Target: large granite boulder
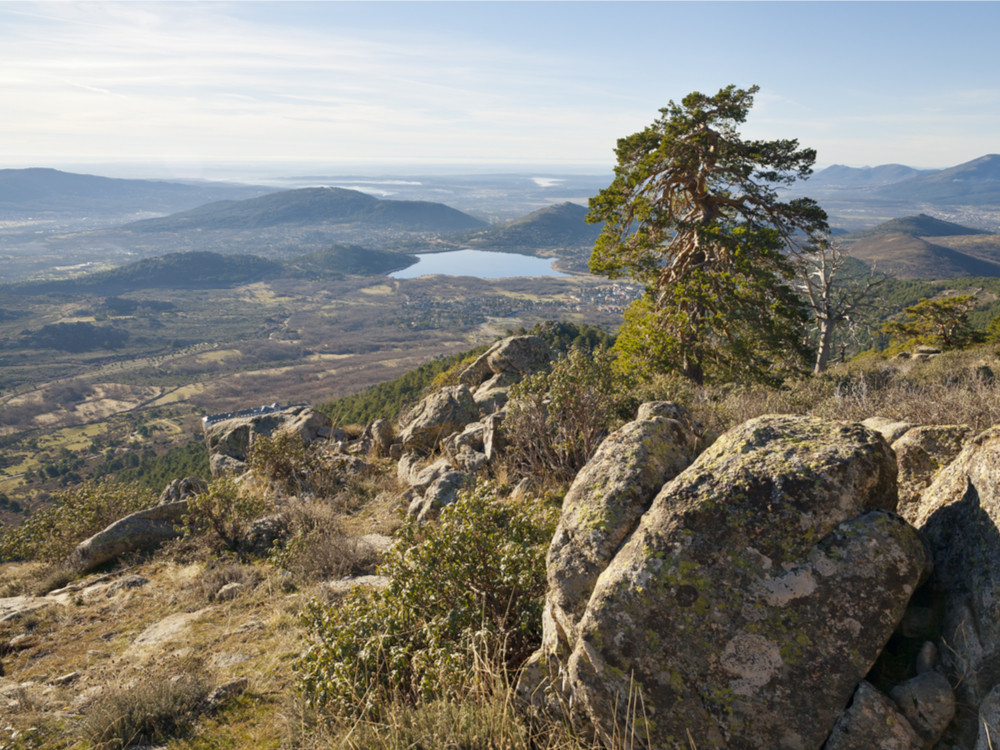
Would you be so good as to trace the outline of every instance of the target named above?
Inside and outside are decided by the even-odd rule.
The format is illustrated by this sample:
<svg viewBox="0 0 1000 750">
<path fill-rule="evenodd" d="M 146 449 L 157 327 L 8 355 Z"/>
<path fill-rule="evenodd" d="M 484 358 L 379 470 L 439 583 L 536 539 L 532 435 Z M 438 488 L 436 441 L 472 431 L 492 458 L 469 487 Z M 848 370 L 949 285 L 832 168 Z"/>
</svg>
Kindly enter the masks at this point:
<svg viewBox="0 0 1000 750">
<path fill-rule="evenodd" d="M 78 545 L 67 559 L 67 566 L 80 572 L 86 572 L 131 552 L 153 549 L 163 543 L 180 535 L 179 528 L 187 511 L 188 499 L 166 503 L 133 513 L 120 519 Z"/>
<path fill-rule="evenodd" d="M 772 416 L 755 419 L 717 439 L 692 465 L 663 487 L 633 532 L 598 579 L 579 624 L 563 687 L 571 715 L 587 722 L 606 743 L 623 728 L 631 728 L 653 748 L 711 747 L 793 749 L 820 747 L 895 628 L 925 568 L 925 549 L 915 530 L 896 514 L 895 459 L 882 436 L 857 424 L 836 423 L 805 417 Z"/>
<path fill-rule="evenodd" d="M 445 387 L 423 399 L 410 414 L 408 422 L 399 434 L 399 438 L 406 451 L 427 452 L 433 450 L 441 439 L 461 430 L 469 423 L 480 420 L 480 412 L 468 388 L 464 385 Z"/>
<path fill-rule="evenodd" d="M 934 565 L 930 585 L 935 593 L 943 616 L 941 657 L 947 675 L 957 688 L 959 736 L 969 745 L 974 741 L 977 721 L 976 709 L 991 690 L 1000 683 L 1000 520 L 1000 432 L 999 425 L 983 432 L 968 443 L 954 461 L 938 473 L 912 514 L 914 524 L 921 529 L 931 548 Z"/>
<path fill-rule="evenodd" d="M 972 429 L 966 425 L 929 425 L 910 428 L 891 445 L 897 457 L 899 504 L 897 510 L 905 519 L 912 521 L 923 492 L 931 483 L 936 473 L 954 460 L 972 434 Z"/>
<path fill-rule="evenodd" d="M 219 420 L 205 425 L 206 441 L 210 457 L 210 468 L 213 476 L 219 476 L 225 473 L 239 473 L 245 470 L 250 449 L 257 436 L 269 436 L 282 429 L 298 434 L 307 445 L 320 437 L 328 437 L 331 433 L 331 421 L 327 416 L 307 406 L 298 405 L 284 409 L 275 409 L 262 413 Z"/>
<path fill-rule="evenodd" d="M 524 699 L 545 705 L 547 685 L 558 689 L 564 680 L 565 661 L 576 644 L 576 629 L 598 577 L 611 561 L 623 542 L 632 532 L 662 486 L 688 466 L 696 456 L 698 440 L 682 407 L 666 402 L 642 404 L 636 419 L 606 437 L 585 467 L 578 473 L 563 502 L 562 513 L 547 556 L 548 591 L 543 618 L 543 645 L 526 666 L 517 690 Z"/>
<path fill-rule="evenodd" d="M 510 336 L 497 342 L 488 350 L 462 371 L 458 377 L 459 382 L 473 389 L 497 374 L 509 374 L 519 378 L 545 368 L 550 360 L 550 351 L 543 339 L 533 335 Z"/>
</svg>

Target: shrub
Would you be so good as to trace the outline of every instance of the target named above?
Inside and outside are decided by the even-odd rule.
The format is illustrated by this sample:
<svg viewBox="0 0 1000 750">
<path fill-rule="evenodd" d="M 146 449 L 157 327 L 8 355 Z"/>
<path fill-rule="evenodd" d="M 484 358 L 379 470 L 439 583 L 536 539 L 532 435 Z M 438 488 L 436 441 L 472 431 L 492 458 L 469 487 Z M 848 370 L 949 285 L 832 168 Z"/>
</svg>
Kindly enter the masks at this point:
<svg viewBox="0 0 1000 750">
<path fill-rule="evenodd" d="M 269 556 L 270 561 L 281 568 L 289 571 L 299 580 L 304 582 L 336 578 L 354 574 L 370 573 L 376 567 L 378 552 L 371 547 L 345 531 L 335 508 L 323 501 L 291 505 L 285 513 L 290 532 L 287 538 L 276 544 Z"/>
<path fill-rule="evenodd" d="M 528 377 L 511 387 L 508 413 L 504 425 L 510 446 L 509 459 L 516 472 L 527 476 L 548 477 L 569 481 L 591 456 L 608 432 L 630 416 L 636 405 L 625 382 L 614 370 L 612 354 L 606 350 L 588 352 L 573 346 L 565 356 L 555 361 L 551 370 Z"/>
<path fill-rule="evenodd" d="M 83 727 L 83 734 L 87 740 L 103 750 L 117 750 L 139 742 L 158 743 L 182 733 L 196 716 L 208 691 L 207 681 L 196 675 L 184 675 L 176 680 L 161 679 L 144 680 L 135 685 L 110 690 L 99 698 L 89 712 Z"/>
<path fill-rule="evenodd" d="M 505 499 L 494 484 L 482 483 L 442 511 L 438 524 L 419 528 L 412 522 L 405 523 L 380 572 L 391 579 L 385 590 L 356 589 L 333 605 L 311 602 L 304 617 L 314 643 L 296 666 L 304 692 L 312 703 L 372 716 L 395 698 L 446 697 L 453 694 L 478 659 L 501 662 L 509 669 L 519 667 L 540 640 L 542 597 L 546 589 L 544 556 L 555 527 L 558 508 L 548 503 Z"/>
<path fill-rule="evenodd" d="M 191 536 L 207 533 L 215 536 L 215 540 L 231 550 L 238 550 L 245 542 L 252 523 L 263 515 L 268 508 L 268 501 L 229 475 L 212 480 L 207 491 L 189 499 L 185 523 L 186 535 Z"/>
<path fill-rule="evenodd" d="M 286 431 L 279 431 L 270 436 L 258 436 L 254 441 L 249 451 L 248 462 L 250 470 L 258 477 L 272 483 L 285 493 L 297 494 L 304 490 L 306 477 L 311 467 L 313 456 L 301 437 L 297 434 Z"/>
<path fill-rule="evenodd" d="M 0 560 L 40 560 L 48 562 L 58 562 L 71 552 L 77 544 L 128 514 L 155 505 L 158 499 L 150 490 L 134 483 L 118 483 L 105 479 L 97 481 L 88 481 L 71 488 L 55 492 L 53 505 L 33 512 L 20 526 L 4 530 L 0 543 Z"/>
</svg>

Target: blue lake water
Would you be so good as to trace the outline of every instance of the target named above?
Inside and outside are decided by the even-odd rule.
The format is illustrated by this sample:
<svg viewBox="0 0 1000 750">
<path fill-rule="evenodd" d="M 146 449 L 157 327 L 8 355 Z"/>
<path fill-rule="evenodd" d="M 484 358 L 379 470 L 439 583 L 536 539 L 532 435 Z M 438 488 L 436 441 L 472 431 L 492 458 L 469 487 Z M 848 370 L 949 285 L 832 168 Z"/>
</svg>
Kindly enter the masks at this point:
<svg viewBox="0 0 1000 750">
<path fill-rule="evenodd" d="M 454 276 L 470 276 L 486 279 L 496 279 L 514 277 L 563 277 L 568 275 L 551 268 L 553 260 L 516 254 L 465 249 L 438 253 L 417 254 L 418 262 L 408 268 L 388 274 L 393 278 L 406 279 L 429 275 L 440 274 Z"/>
</svg>

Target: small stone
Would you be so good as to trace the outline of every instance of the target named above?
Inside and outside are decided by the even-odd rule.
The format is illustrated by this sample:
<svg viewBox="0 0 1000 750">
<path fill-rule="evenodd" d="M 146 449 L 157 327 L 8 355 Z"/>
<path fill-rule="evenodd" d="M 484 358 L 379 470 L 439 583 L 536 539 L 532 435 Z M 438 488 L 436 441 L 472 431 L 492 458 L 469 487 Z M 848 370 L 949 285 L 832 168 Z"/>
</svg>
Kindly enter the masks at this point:
<svg viewBox="0 0 1000 750">
<path fill-rule="evenodd" d="M 245 588 L 244 584 L 237 582 L 230 582 L 222 587 L 216 592 L 215 597 L 216 601 L 229 601 L 236 598 L 238 596 L 243 592 Z"/>
<path fill-rule="evenodd" d="M 925 641 L 921 647 L 916 658 L 915 667 L 917 674 L 922 674 L 933 670 L 937 668 L 939 661 L 939 655 L 937 647 L 932 641 Z"/>
<path fill-rule="evenodd" d="M 75 681 L 80 677 L 79 672 L 73 671 L 58 677 L 51 681 L 51 684 L 57 686 L 65 686 Z"/>
</svg>

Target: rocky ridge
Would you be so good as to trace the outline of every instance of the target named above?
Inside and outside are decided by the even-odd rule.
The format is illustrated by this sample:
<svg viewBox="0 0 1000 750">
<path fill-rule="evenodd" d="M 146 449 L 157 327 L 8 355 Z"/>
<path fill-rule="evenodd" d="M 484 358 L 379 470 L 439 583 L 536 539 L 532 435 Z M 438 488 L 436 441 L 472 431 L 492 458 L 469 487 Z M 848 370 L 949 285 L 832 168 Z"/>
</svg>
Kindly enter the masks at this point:
<svg viewBox="0 0 1000 750">
<path fill-rule="evenodd" d="M 778 415 L 751 420 L 712 441 L 680 405 L 654 401 L 641 406 L 635 419 L 607 437 L 568 491 L 548 555 L 542 644 L 521 675 L 518 691 L 524 711 L 566 715 L 580 733 L 615 748 L 624 727 L 636 731 L 638 745 L 656 748 L 921 748 L 986 750 L 1000 733 L 1000 618 L 997 611 L 1000 538 L 1000 503 L 995 479 L 1000 469 L 1000 427 L 974 436 L 966 426 L 917 425 L 877 420 L 854 424 Z M 396 500 L 421 522 L 429 521 L 502 452 L 505 397 L 511 383 L 546 366 L 549 354 L 541 340 L 525 335 L 500 341 L 458 375 L 459 384 L 425 398 L 396 426 L 381 421 L 352 439 L 308 407 L 215 424 L 206 434 L 214 471 L 242 471 L 253 440 L 283 429 L 342 457 L 343 471 L 362 471 L 368 457 L 392 457 L 405 490 Z M 47 595 L 0 598 L 0 620 L 7 628 L 59 614 L 74 602 L 139 600 L 149 581 L 113 575 L 92 577 Z M 131 532 L 139 521 L 155 521 L 204 488 L 190 482 L 167 488 L 159 506 L 119 521 L 77 548 L 70 560 L 81 571 L 166 539 Z M 228 583 L 213 593 L 210 604 L 148 623 L 134 634 L 133 650 L 183 638 L 180 634 L 249 595 L 247 584 Z M 43 704 L 75 680 L 41 686 L 0 677 L 0 696 L 13 708 L 28 693 Z M 33 642 L 28 628 L 4 646 L 8 653 Z"/>
</svg>

